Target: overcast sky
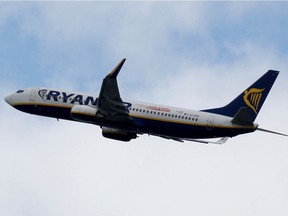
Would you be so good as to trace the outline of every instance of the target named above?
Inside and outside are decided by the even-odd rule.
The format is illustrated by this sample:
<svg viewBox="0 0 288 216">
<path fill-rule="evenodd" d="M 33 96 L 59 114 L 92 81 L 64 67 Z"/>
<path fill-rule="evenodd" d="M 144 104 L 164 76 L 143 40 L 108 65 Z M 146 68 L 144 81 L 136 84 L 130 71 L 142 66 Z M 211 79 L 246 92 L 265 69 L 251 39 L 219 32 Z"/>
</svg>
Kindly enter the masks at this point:
<svg viewBox="0 0 288 216">
<path fill-rule="evenodd" d="M 98 94 L 103 78 L 123 58 L 127 58 L 118 79 L 122 98 L 195 109 L 218 107 L 228 103 L 269 69 L 281 70 L 279 75 L 256 121 L 263 128 L 288 133 L 287 121 L 288 99 L 288 42 L 288 2 L 99 2 L 47 2 L 43 3 L 35 2 L 0 2 L 0 9 L 0 128 L 1 132 L 0 151 L 0 216 L 60 216 L 64 215 L 139 216 L 180 216 L 197 215 L 201 216 L 288 215 L 288 138 L 258 132 L 229 139 L 227 143 L 221 146 L 200 144 L 187 142 L 183 144 L 145 135 L 128 143 L 124 143 L 103 138 L 99 127 L 91 125 L 35 116 L 20 112 L 11 107 L 3 100 L 5 96 L 19 89 L 34 86 L 61 88 Z"/>
</svg>

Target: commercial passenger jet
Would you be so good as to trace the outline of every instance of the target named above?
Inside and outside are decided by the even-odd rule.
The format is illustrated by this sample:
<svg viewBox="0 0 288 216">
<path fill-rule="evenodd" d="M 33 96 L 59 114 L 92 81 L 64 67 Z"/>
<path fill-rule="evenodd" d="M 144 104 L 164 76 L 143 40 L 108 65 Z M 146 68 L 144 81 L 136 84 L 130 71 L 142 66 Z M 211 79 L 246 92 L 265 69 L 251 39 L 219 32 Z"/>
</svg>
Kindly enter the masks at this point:
<svg viewBox="0 0 288 216">
<path fill-rule="evenodd" d="M 210 143 L 221 144 L 227 141 L 228 138 L 247 133 L 253 132 L 257 129 L 263 131 L 285 136 L 288 135 L 258 128 L 258 124 L 254 122 L 271 88 L 279 73 L 278 71 L 270 70 L 231 102 L 227 105 L 223 107 L 198 111 L 162 105 L 131 101 L 122 101 L 119 91 L 117 81 L 117 77 L 126 59 L 124 59 L 104 78 L 99 96 L 76 92 L 72 92 L 64 90 L 44 88 L 30 88 L 23 90 L 19 90 L 5 98 L 6 102 L 18 110 L 32 114 L 93 124 L 101 126 L 103 136 L 107 138 L 123 141 L 129 141 L 138 137 L 137 135 L 146 134 L 153 135 L 182 142 L 185 141 L 194 141 L 202 143 Z M 201 140 L 209 138 L 222 138 L 217 141 Z"/>
</svg>

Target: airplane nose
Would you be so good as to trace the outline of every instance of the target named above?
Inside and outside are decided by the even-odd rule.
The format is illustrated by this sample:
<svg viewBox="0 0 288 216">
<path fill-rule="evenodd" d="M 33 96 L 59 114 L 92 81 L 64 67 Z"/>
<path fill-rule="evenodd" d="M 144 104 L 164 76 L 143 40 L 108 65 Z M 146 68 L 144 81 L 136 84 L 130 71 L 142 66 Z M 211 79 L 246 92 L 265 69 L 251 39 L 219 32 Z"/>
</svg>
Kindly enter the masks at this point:
<svg viewBox="0 0 288 216">
<path fill-rule="evenodd" d="M 4 100 L 10 105 L 12 105 L 13 101 L 13 95 L 9 95 L 5 97 Z"/>
</svg>

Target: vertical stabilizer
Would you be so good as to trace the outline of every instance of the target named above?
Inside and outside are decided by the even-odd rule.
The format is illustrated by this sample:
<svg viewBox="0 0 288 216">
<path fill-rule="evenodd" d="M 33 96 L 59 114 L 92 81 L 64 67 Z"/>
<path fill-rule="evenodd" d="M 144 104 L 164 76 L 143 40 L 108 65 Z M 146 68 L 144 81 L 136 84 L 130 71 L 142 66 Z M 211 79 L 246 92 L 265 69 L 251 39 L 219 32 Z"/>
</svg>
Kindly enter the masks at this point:
<svg viewBox="0 0 288 216">
<path fill-rule="evenodd" d="M 244 108 L 247 110 L 249 117 L 252 121 L 254 121 L 259 113 L 264 102 L 280 71 L 270 70 L 243 92 L 240 95 L 227 105 L 223 107 L 206 110 L 202 110 L 202 111 L 214 113 L 232 117 L 235 117 L 240 108 Z"/>
</svg>

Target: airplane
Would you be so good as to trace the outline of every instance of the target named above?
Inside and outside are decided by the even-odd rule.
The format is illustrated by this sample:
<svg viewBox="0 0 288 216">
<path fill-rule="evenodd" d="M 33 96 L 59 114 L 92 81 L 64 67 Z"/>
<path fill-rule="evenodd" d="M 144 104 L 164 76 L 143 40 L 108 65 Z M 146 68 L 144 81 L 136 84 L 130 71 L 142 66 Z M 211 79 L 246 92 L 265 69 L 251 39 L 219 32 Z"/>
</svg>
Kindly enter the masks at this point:
<svg viewBox="0 0 288 216">
<path fill-rule="evenodd" d="M 284 136 L 288 135 L 264 129 L 258 127 L 258 124 L 254 122 L 267 96 L 280 71 L 270 70 L 227 105 L 222 107 L 202 110 L 193 110 L 174 107 L 134 101 L 124 101 L 121 99 L 117 81 L 117 77 L 126 59 L 124 58 L 103 80 L 99 96 L 78 92 L 57 89 L 34 87 L 18 91 L 5 97 L 5 101 L 16 109 L 27 113 L 59 119 L 88 123 L 100 126 L 102 130 L 102 135 L 106 138 L 127 142 L 138 137 L 143 134 L 152 135 L 181 142 L 187 141 L 191 141 L 208 144 L 224 144 L 230 137 L 253 132 L 257 130 Z M 211 141 L 210 138 L 221 138 L 217 141 Z"/>
</svg>

